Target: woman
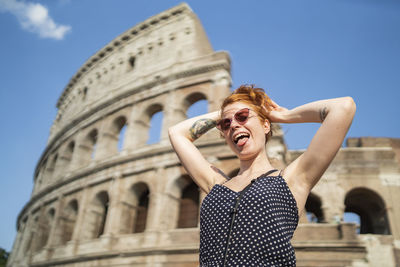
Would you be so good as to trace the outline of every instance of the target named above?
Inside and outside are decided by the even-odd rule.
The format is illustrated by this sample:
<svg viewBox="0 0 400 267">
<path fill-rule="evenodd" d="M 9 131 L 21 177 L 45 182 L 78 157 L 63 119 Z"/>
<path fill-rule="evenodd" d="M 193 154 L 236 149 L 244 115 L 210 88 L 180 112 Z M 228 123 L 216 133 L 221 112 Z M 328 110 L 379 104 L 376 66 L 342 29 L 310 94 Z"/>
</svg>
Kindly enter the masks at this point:
<svg viewBox="0 0 400 267">
<path fill-rule="evenodd" d="M 200 214 L 200 266 L 296 266 L 295 253 L 290 241 L 297 226 L 299 215 L 303 210 L 309 193 L 332 161 L 340 147 L 351 124 L 356 108 L 352 97 L 346 97 L 312 102 L 290 110 L 279 106 L 266 95 L 263 89 L 242 85 L 223 101 L 220 112 L 214 112 L 186 120 L 170 128 L 169 135 L 171 143 L 184 167 L 196 183 L 207 195 L 203 201 Z M 267 157 L 265 145 L 271 133 L 271 123 L 305 123 L 315 122 L 322 123 L 306 151 L 282 171 L 274 170 Z M 240 169 L 237 176 L 229 178 L 220 170 L 207 161 L 193 144 L 195 140 L 213 127 L 217 127 L 232 150 L 240 160 Z"/>
</svg>

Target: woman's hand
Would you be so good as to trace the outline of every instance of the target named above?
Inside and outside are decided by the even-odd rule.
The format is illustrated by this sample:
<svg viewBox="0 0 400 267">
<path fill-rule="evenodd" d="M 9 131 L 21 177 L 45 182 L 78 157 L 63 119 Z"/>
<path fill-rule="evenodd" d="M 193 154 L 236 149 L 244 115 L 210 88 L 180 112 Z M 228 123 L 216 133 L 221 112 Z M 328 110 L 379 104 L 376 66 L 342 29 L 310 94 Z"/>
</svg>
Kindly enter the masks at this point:
<svg viewBox="0 0 400 267">
<path fill-rule="evenodd" d="M 286 122 L 287 118 L 286 118 L 289 111 L 288 109 L 280 106 L 275 102 L 272 99 L 270 107 L 273 109 L 269 110 L 268 111 L 266 107 L 263 108 L 267 111 L 269 120 L 273 123 L 277 123 Z"/>
</svg>

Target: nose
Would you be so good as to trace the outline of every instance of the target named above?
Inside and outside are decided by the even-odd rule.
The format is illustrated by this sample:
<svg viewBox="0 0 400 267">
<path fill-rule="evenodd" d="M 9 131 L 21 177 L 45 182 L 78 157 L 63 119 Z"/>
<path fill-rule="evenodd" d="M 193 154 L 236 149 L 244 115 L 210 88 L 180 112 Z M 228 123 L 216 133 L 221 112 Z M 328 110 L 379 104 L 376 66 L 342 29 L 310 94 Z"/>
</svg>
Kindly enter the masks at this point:
<svg viewBox="0 0 400 267">
<path fill-rule="evenodd" d="M 232 119 L 231 123 L 230 128 L 233 129 L 237 128 L 241 126 L 235 119 Z"/>
</svg>

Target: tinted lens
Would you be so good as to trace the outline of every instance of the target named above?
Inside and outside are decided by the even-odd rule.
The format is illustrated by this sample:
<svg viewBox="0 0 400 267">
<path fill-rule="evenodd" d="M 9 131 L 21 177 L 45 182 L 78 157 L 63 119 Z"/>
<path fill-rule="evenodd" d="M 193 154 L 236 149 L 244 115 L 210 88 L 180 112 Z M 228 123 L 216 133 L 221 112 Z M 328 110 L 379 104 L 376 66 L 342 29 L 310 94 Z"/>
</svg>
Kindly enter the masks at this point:
<svg viewBox="0 0 400 267">
<path fill-rule="evenodd" d="M 249 110 L 248 108 L 244 108 L 235 113 L 234 116 L 235 120 L 242 125 L 246 123 L 249 116 Z M 220 120 L 217 126 L 219 128 L 223 131 L 225 131 L 229 129 L 231 125 L 232 121 L 232 119 L 226 118 L 221 120 Z"/>
<path fill-rule="evenodd" d="M 237 112 L 234 116 L 237 122 L 242 123 L 240 124 L 244 124 L 247 120 L 249 115 L 249 109 L 245 108 L 247 109 L 243 109 Z"/>
<path fill-rule="evenodd" d="M 224 131 L 228 129 L 229 129 L 229 128 L 231 124 L 231 119 L 222 119 L 219 124 L 220 128 Z"/>
</svg>

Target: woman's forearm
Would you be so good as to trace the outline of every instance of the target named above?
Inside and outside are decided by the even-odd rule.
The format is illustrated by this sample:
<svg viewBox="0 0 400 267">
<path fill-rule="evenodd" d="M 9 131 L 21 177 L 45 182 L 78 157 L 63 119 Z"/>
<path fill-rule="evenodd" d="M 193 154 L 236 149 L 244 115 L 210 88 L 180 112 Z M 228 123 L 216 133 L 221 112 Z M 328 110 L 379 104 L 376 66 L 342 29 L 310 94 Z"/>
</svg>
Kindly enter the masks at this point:
<svg viewBox="0 0 400 267">
<path fill-rule="evenodd" d="M 332 116 L 332 114 L 338 113 L 349 112 L 349 115 L 354 114 L 355 106 L 353 99 L 350 97 L 343 97 L 334 99 L 322 100 L 313 102 L 297 107 L 293 109 L 282 112 L 279 122 L 286 123 L 304 123 L 311 122 L 320 123 L 324 121 L 327 116 Z"/>
<path fill-rule="evenodd" d="M 180 136 L 188 139 L 192 142 L 197 139 L 211 129 L 215 127 L 219 118 L 219 112 L 215 111 L 183 121 L 169 128 L 169 132 L 170 138 L 175 136 L 176 137 Z"/>
</svg>

